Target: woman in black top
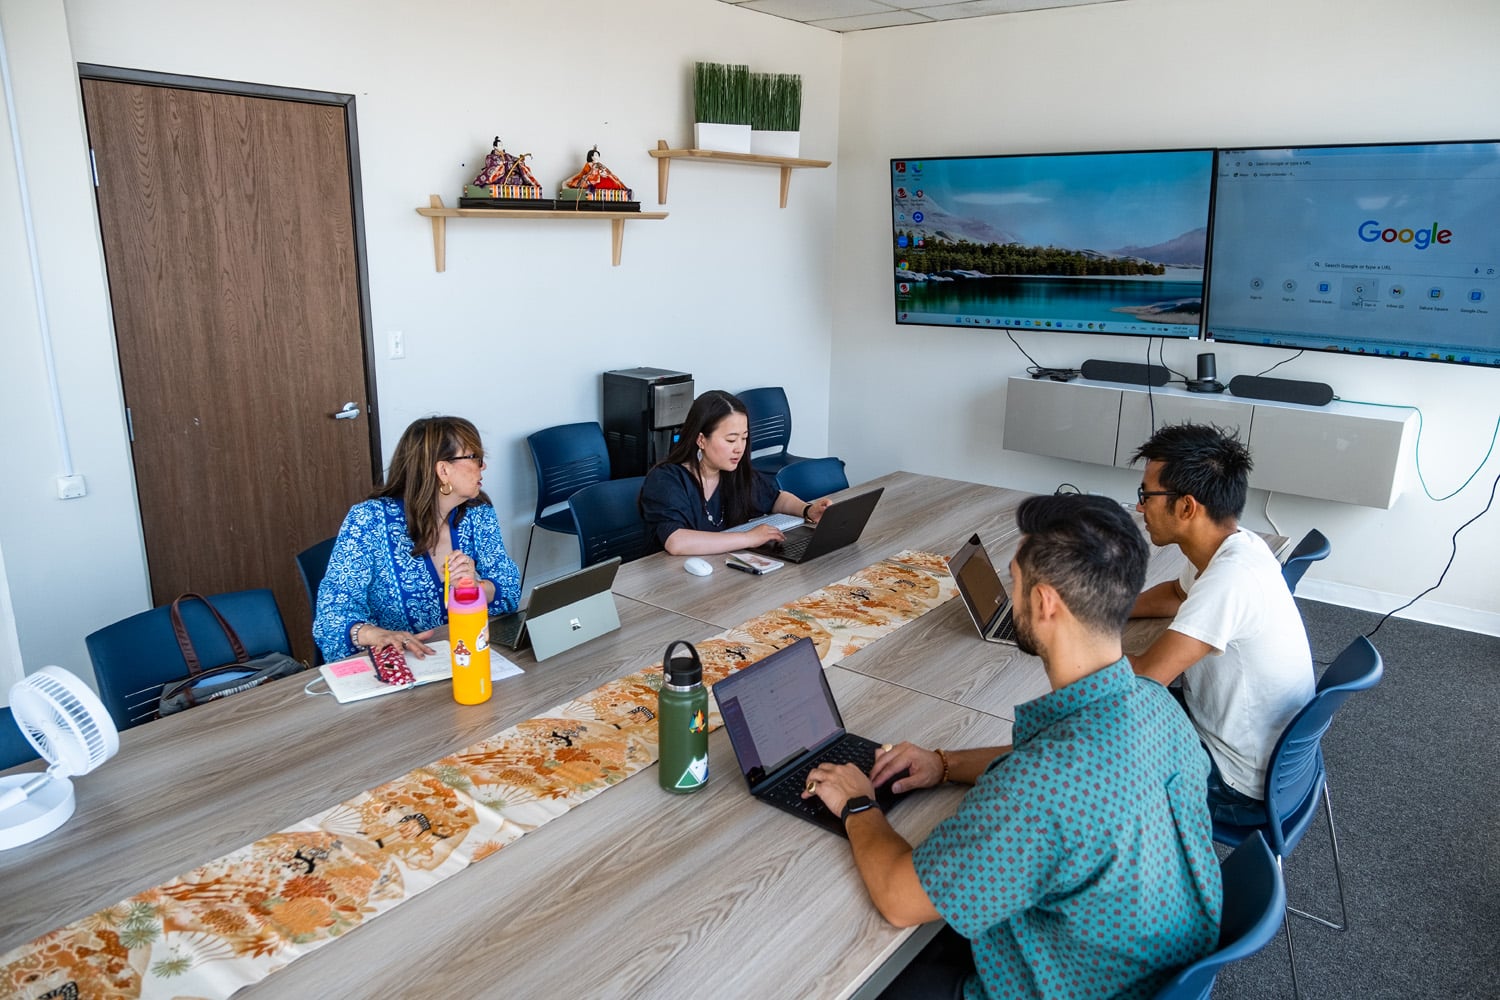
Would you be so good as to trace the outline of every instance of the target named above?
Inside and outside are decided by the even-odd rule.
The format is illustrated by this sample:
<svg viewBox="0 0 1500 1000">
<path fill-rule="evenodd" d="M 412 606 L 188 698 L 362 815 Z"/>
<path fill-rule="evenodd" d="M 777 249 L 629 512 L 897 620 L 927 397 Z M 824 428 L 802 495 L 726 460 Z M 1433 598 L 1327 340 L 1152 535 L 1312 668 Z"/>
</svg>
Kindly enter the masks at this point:
<svg viewBox="0 0 1500 1000">
<path fill-rule="evenodd" d="M 640 495 L 640 511 L 657 543 L 671 555 L 705 555 L 758 547 L 783 538 L 781 531 L 763 524 L 744 532 L 723 534 L 723 530 L 769 513 L 798 515 L 815 523 L 830 504 L 826 498 L 807 503 L 792 494 L 778 489 L 772 476 L 752 469 L 749 457 L 751 447 L 746 410 L 739 398 L 718 389 L 701 394 L 690 407 L 681 435 L 667 457 L 648 473 Z"/>
</svg>

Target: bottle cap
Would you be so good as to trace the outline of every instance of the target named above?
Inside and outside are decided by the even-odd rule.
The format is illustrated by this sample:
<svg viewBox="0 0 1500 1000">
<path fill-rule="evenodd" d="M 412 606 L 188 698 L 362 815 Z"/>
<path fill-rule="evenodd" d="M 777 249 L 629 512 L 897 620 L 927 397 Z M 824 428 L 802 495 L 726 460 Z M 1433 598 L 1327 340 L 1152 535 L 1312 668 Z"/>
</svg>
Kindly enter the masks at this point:
<svg viewBox="0 0 1500 1000">
<path fill-rule="evenodd" d="M 454 600 L 463 603 L 472 603 L 479 599 L 481 593 L 479 586 L 470 580 L 454 584 L 452 593 Z"/>
<path fill-rule="evenodd" d="M 679 639 L 668 646 L 663 658 L 664 684 L 676 687 L 690 687 L 702 683 L 703 669 L 696 649 L 692 644 Z M 673 656 L 673 650 L 681 646 L 686 652 Z"/>
</svg>

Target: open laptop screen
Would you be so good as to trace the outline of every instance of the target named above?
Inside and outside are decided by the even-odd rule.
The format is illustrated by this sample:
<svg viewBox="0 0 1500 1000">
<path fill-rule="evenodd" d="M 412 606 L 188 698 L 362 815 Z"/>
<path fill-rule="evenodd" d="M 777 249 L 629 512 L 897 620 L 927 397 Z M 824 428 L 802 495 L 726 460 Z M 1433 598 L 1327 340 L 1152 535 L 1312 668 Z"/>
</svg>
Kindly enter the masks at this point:
<svg viewBox="0 0 1500 1000">
<path fill-rule="evenodd" d="M 1008 601 L 1004 587 L 976 533 L 949 563 L 959 589 L 978 627 L 984 629 Z"/>
<path fill-rule="evenodd" d="M 791 759 L 844 733 L 844 728 L 813 642 L 807 637 L 715 683 L 714 695 L 743 772 L 752 786 Z"/>
</svg>

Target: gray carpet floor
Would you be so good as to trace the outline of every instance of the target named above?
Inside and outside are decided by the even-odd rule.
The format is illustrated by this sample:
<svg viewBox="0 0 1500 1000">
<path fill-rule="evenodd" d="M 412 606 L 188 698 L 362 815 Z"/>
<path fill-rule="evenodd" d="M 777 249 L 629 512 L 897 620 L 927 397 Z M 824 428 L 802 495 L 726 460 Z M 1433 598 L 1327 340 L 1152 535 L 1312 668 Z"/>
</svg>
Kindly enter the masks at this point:
<svg viewBox="0 0 1500 1000">
<path fill-rule="evenodd" d="M 1371 640 L 1384 657 L 1385 676 L 1373 690 L 1353 695 L 1335 717 L 1323 744 L 1351 920 L 1343 934 L 1292 917 L 1299 981 L 1303 998 L 1500 998 L 1500 689 L 1500 638 L 1391 618 Z M 1338 898 L 1326 823 L 1320 816 L 1284 865 L 1290 904 L 1338 920 Z M 1221 972 L 1213 993 L 1214 1000 L 1258 1000 L 1293 996 L 1285 940 L 1280 934 L 1263 951 Z M 1369 632 L 1379 615 L 1299 599 L 1319 670 L 1358 635 Z"/>
</svg>

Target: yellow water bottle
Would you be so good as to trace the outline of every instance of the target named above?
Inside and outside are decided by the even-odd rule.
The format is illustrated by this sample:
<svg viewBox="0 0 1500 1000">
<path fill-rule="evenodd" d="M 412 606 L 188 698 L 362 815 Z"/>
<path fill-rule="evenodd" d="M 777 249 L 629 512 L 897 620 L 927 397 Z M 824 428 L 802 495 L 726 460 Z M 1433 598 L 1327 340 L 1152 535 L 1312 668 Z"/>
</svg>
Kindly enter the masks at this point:
<svg viewBox="0 0 1500 1000">
<path fill-rule="evenodd" d="M 449 636 L 453 678 L 453 696 L 458 703 L 468 705 L 480 704 L 488 700 L 492 693 L 487 606 L 482 588 L 472 581 L 464 580 L 454 584 L 448 604 Z"/>
</svg>

